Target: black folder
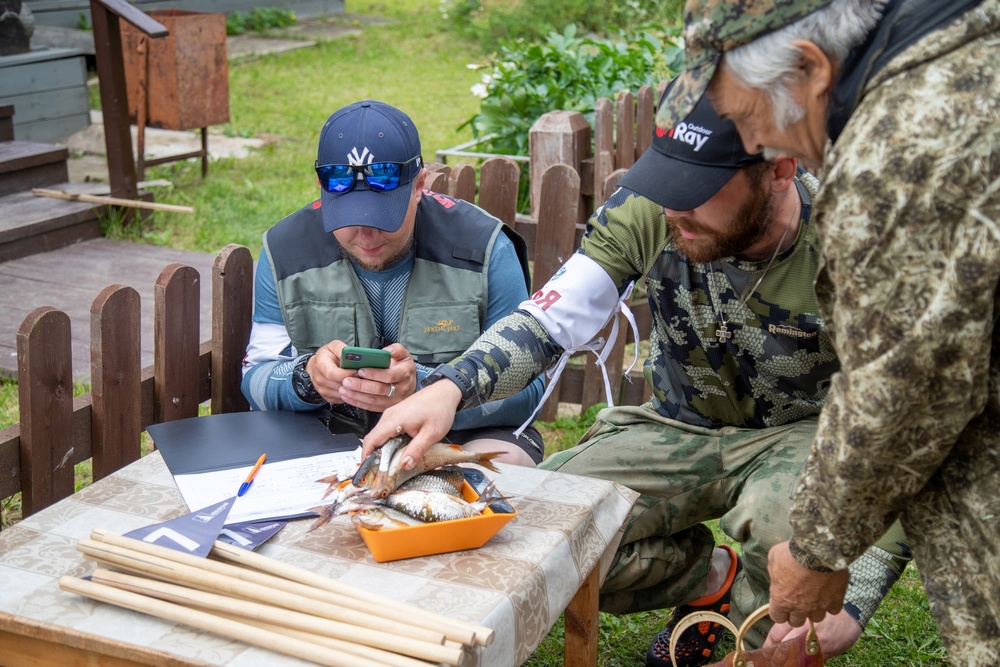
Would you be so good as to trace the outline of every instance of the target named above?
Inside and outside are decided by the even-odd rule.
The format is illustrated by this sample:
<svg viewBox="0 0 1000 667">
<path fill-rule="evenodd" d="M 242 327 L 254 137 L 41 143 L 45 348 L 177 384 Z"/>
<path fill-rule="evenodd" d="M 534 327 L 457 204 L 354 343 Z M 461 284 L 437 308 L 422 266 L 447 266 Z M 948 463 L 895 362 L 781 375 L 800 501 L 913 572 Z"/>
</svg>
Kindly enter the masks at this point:
<svg viewBox="0 0 1000 667">
<path fill-rule="evenodd" d="M 326 425 L 327 411 L 301 412 L 275 410 L 232 413 L 195 417 L 151 425 L 147 430 L 172 475 L 200 473 L 254 465 L 261 453 L 266 453 L 268 463 L 356 449 L 362 443 L 355 434 L 333 434 Z"/>
</svg>

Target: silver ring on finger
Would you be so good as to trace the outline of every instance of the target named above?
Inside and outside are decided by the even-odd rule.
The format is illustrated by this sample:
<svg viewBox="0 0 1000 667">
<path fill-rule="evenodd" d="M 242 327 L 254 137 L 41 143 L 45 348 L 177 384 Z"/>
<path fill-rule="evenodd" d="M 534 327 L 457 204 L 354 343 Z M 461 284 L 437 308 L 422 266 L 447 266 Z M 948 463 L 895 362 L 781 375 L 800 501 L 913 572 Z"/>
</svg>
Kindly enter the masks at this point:
<svg viewBox="0 0 1000 667">
<path fill-rule="evenodd" d="M 387 397 L 393 397 L 393 396 L 395 392 L 396 388 L 394 384 L 390 384 L 389 393 L 388 391 Z"/>
</svg>

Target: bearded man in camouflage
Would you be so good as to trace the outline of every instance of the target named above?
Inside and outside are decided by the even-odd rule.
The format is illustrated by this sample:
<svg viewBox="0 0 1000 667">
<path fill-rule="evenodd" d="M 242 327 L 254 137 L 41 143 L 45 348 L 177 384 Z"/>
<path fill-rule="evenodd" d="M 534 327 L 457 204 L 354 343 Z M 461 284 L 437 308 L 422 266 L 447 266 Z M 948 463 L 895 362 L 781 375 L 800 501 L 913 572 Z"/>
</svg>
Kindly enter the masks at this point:
<svg viewBox="0 0 1000 667">
<path fill-rule="evenodd" d="M 415 436 L 408 451 L 417 456 L 422 443 L 437 442 L 461 402 L 463 407 L 509 395 L 593 339 L 644 275 L 654 323 L 645 374 L 654 398 L 646 405 L 605 409 L 577 447 L 547 459 L 544 468 L 614 480 L 641 493 L 602 591 L 601 608 L 614 614 L 675 607 L 674 616 L 649 648 L 648 665 L 667 665 L 670 634 L 678 619 L 697 608 L 727 612 L 737 623 L 767 600 L 766 557 L 770 546 L 789 537 L 787 515 L 792 490 L 816 430 L 816 417 L 838 364 L 817 311 L 812 285 L 819 253 L 810 214 L 819 183 L 787 158 L 770 161 L 744 151 L 734 125 L 720 120 L 706 99 L 682 122 L 654 136 L 652 146 L 623 178 L 620 189 L 591 217 L 581 248 L 532 299 L 488 330 L 449 370 L 449 382 L 433 382 L 420 392 L 434 398 L 391 407 L 365 442 L 369 449 L 395 434 L 397 423 Z M 818 628 L 827 655 L 841 653 L 855 641 L 880 600 L 905 565 L 902 533 L 892 535 L 857 565 L 847 613 Z M 680 666 L 705 665 L 721 637 L 720 626 L 687 630 L 679 646 Z M 712 532 L 701 522 L 721 518 L 722 529 L 742 546 L 742 559 L 727 546 L 717 547 Z M 766 627 L 749 638 L 754 646 L 764 642 Z"/>
<path fill-rule="evenodd" d="M 846 567 L 898 517 L 910 539 L 942 640 L 954 665 L 996 665 L 1000 652 L 1000 332 L 997 327 L 1000 262 L 1000 0 L 743 0 L 689 0 L 685 15 L 686 68 L 677 81 L 678 94 L 659 109 L 658 126 L 666 128 L 685 116 L 706 90 L 718 113 L 734 120 L 748 150 L 774 149 L 801 157 L 806 164 L 822 170 L 823 186 L 814 203 L 823 256 L 815 290 L 842 369 L 834 376 L 813 447 L 792 507 L 793 538 L 770 551 L 771 616 L 797 626 L 840 608 L 848 578 Z"/>
</svg>

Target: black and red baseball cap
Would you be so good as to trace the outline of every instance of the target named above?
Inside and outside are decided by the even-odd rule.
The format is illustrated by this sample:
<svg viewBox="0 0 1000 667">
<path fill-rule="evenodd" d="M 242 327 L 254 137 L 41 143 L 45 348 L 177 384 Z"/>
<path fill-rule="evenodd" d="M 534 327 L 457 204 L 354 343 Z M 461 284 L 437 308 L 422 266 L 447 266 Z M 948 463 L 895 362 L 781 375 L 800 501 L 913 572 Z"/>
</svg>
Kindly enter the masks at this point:
<svg viewBox="0 0 1000 667">
<path fill-rule="evenodd" d="M 701 98 L 689 116 L 669 129 L 655 127 L 651 145 L 621 179 L 619 184 L 669 209 L 680 211 L 692 210 L 702 205 L 724 186 L 739 169 L 765 160 L 762 154 L 751 155 L 746 152 L 734 123 L 719 118 L 706 95 Z M 669 99 L 674 86 L 671 82 L 660 101 L 661 106 Z"/>
</svg>

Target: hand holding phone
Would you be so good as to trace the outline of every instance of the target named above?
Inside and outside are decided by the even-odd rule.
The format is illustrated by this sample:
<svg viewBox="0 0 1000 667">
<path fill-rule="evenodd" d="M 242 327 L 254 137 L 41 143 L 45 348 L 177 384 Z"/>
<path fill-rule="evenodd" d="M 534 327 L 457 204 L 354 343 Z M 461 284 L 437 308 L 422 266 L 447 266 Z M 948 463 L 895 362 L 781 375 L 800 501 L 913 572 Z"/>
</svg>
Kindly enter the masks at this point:
<svg viewBox="0 0 1000 667">
<path fill-rule="evenodd" d="M 340 358 L 340 367 L 346 369 L 377 368 L 384 369 L 390 367 L 391 355 L 388 350 L 372 348 L 351 346 L 343 347 Z"/>
</svg>

